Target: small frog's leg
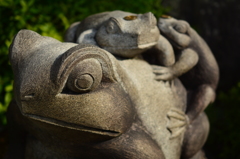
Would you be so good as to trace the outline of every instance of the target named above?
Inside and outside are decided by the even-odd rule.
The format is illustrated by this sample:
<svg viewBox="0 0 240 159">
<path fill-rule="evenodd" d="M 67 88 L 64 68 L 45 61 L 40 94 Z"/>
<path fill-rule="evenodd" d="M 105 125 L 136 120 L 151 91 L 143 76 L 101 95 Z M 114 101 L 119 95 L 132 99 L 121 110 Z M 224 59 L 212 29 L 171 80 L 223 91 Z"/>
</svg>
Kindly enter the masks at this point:
<svg viewBox="0 0 240 159">
<path fill-rule="evenodd" d="M 186 113 L 190 121 L 190 123 L 194 121 L 198 115 L 204 111 L 204 110 L 209 104 L 215 100 L 215 92 L 213 88 L 209 85 L 205 84 L 200 86 L 194 90 L 189 92 L 188 99 L 187 109 Z"/>
<path fill-rule="evenodd" d="M 153 65 L 152 67 L 153 69 L 153 73 L 157 74 L 156 75 L 156 80 L 170 80 L 174 78 L 178 77 L 187 72 L 197 64 L 199 58 L 196 52 L 191 49 L 185 49 L 180 53 L 179 58 L 175 64 L 169 67 L 165 67 L 157 66 Z"/>
<path fill-rule="evenodd" d="M 79 44 L 83 43 L 81 44 L 91 44 L 97 46 L 98 46 L 94 38 L 97 31 L 94 29 L 89 29 L 81 33 L 77 39 L 77 43 Z"/>
<path fill-rule="evenodd" d="M 64 41 L 67 42 L 74 42 L 75 44 L 76 40 L 76 33 L 79 26 L 81 22 L 76 22 L 72 24 L 71 25 L 67 30 L 64 37 Z"/>
<path fill-rule="evenodd" d="M 177 61 L 172 67 L 172 68 L 176 74 L 177 78 L 178 77 L 183 74 L 187 72 L 194 67 L 197 63 L 199 59 L 198 55 L 194 50 L 190 49 L 185 49 L 182 51 L 181 52 Z"/>
<path fill-rule="evenodd" d="M 155 45 L 155 50 L 158 52 L 157 57 L 159 62 L 164 66 L 172 66 L 175 62 L 175 57 L 172 45 L 169 42 L 166 38 L 160 35 L 159 41 L 158 42 L 156 46 Z"/>
<path fill-rule="evenodd" d="M 172 66 L 168 67 L 164 67 L 152 65 L 153 71 L 156 75 L 156 80 L 170 80 L 174 78 L 178 77 L 187 72 L 197 64 L 198 60 L 198 56 L 196 52 L 191 49 L 185 49 L 180 53 L 179 58 L 176 63 Z"/>
<path fill-rule="evenodd" d="M 205 113 L 201 113 L 188 127 L 185 133 L 182 148 L 181 159 L 206 159 L 203 151 L 201 150 L 203 145 L 204 145 L 208 136 L 209 130 L 209 122 L 207 117 Z"/>
<path fill-rule="evenodd" d="M 165 67 L 154 65 L 152 65 L 153 72 L 156 76 L 155 75 L 155 80 L 159 81 L 162 80 L 172 80 L 172 79 L 176 78 L 175 73 L 175 71 L 174 73 L 172 67 Z"/>
</svg>

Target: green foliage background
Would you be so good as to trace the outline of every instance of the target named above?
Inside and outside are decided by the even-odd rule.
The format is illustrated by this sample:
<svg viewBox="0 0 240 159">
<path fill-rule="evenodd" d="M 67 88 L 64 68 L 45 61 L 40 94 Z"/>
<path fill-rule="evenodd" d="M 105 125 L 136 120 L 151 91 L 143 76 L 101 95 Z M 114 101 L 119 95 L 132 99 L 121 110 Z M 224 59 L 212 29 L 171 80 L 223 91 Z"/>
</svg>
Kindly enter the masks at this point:
<svg viewBox="0 0 240 159">
<path fill-rule="evenodd" d="M 169 12 L 170 8 L 163 8 L 161 5 L 161 0 L 81 0 L 0 0 L 0 49 L 0 128 L 6 125 L 6 113 L 7 107 L 13 96 L 12 93 L 13 76 L 10 65 L 8 61 L 8 49 L 15 34 L 21 29 L 27 29 L 35 31 L 44 36 L 49 36 L 57 39 L 61 41 L 65 31 L 73 22 L 80 21 L 89 15 L 105 11 L 117 10 L 121 10 L 138 13 L 153 12 L 158 18 L 161 14 Z M 239 126 L 240 116 L 240 110 L 238 107 L 240 103 L 240 83 L 227 92 L 218 92 L 217 100 L 214 104 L 207 108 L 207 112 L 211 123 L 211 129 L 210 136 L 205 147 L 210 151 L 211 158 L 240 158 L 240 155 L 236 154 L 238 152 L 240 145 L 240 131 L 237 127 L 237 123 Z"/>
</svg>

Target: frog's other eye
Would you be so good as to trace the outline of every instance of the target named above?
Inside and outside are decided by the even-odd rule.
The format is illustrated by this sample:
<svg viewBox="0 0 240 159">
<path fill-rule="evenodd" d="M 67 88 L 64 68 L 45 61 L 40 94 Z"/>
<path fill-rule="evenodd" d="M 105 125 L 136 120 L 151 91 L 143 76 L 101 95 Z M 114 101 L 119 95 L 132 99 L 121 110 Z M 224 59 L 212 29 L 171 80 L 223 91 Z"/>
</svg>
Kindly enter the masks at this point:
<svg viewBox="0 0 240 159">
<path fill-rule="evenodd" d="M 131 15 L 127 16 L 126 16 L 122 19 L 129 21 L 137 19 L 137 16 Z"/>
<path fill-rule="evenodd" d="M 178 24 L 173 27 L 173 28 L 180 33 L 186 33 L 187 31 L 187 25 L 185 24 Z"/>
<path fill-rule="evenodd" d="M 66 85 L 66 87 L 73 92 L 78 93 L 83 93 L 88 92 L 93 90 L 100 84 L 102 77 L 102 71 L 101 64 L 95 59 L 87 59 L 77 65 L 73 70 L 69 76 Z"/>
<path fill-rule="evenodd" d="M 119 32 L 120 28 L 118 27 L 120 27 L 116 19 L 112 18 L 111 18 L 106 27 L 106 29 L 107 33 L 112 34 Z"/>
</svg>

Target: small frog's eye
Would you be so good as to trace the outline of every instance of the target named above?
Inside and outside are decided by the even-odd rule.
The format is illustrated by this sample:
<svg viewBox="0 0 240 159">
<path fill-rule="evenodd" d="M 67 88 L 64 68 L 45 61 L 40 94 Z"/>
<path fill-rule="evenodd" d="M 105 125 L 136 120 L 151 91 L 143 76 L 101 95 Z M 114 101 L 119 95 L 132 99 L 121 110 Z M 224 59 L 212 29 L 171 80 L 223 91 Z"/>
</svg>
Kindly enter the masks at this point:
<svg viewBox="0 0 240 159">
<path fill-rule="evenodd" d="M 73 92 L 78 93 L 83 93 L 88 92 L 93 90 L 100 84 L 102 77 L 102 71 L 101 64 L 95 59 L 87 59 L 77 65 L 73 70 L 69 76 L 66 84 L 66 88 L 67 88 Z"/>
<path fill-rule="evenodd" d="M 186 33 L 187 31 L 187 25 L 183 23 L 184 24 L 178 24 L 174 26 L 174 28 L 177 32 L 182 33 Z"/>
<path fill-rule="evenodd" d="M 111 18 L 106 27 L 106 29 L 107 33 L 112 34 L 117 33 L 119 30 L 119 25 L 116 19 L 112 18 Z"/>
<path fill-rule="evenodd" d="M 131 15 L 127 16 L 126 16 L 122 19 L 129 21 L 137 19 L 137 16 Z"/>
<path fill-rule="evenodd" d="M 167 15 L 163 15 L 160 17 L 164 19 L 168 19 L 173 18 L 171 16 Z"/>
</svg>

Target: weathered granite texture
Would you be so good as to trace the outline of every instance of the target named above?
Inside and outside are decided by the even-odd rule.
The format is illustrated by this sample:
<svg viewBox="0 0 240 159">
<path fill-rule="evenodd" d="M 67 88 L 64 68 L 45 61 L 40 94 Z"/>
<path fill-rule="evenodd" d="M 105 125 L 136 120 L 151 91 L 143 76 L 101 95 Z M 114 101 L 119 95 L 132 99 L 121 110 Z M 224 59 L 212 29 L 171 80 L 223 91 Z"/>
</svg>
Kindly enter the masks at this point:
<svg viewBox="0 0 240 159">
<path fill-rule="evenodd" d="M 118 11 L 101 13 L 91 16 L 80 22 L 74 23 L 68 30 L 65 37 L 66 41 L 80 43 L 63 43 L 49 37 L 44 37 L 32 31 L 22 30 L 16 35 L 11 46 L 9 55 L 14 74 L 14 92 L 15 98 L 9 106 L 8 115 L 8 120 L 10 131 L 10 144 L 8 158 L 15 158 L 40 159 L 44 158 L 59 159 L 94 158 L 98 159 L 107 158 L 132 159 L 203 159 L 204 155 L 201 149 L 206 140 L 209 129 L 208 119 L 202 110 L 214 99 L 214 92 L 218 78 L 218 68 L 209 48 L 199 36 L 186 24 L 186 30 L 182 31 L 180 26 L 187 23 L 169 17 L 161 18 L 158 23 L 152 13 L 137 14 Z M 186 74 L 178 79 L 177 77 L 188 71 L 194 72 L 193 76 Z M 185 41 L 178 41 L 181 36 L 185 37 Z M 207 75 L 213 84 L 206 82 Z M 193 99 L 197 103 L 190 103 Z M 183 82 L 186 78 L 188 83 Z M 169 28 L 174 30 L 168 32 Z M 169 26 L 167 30 L 164 26 Z"/>
</svg>

